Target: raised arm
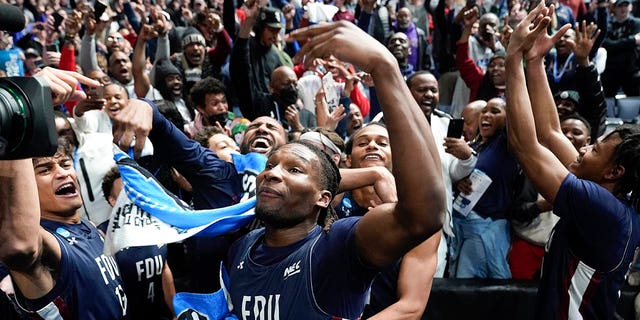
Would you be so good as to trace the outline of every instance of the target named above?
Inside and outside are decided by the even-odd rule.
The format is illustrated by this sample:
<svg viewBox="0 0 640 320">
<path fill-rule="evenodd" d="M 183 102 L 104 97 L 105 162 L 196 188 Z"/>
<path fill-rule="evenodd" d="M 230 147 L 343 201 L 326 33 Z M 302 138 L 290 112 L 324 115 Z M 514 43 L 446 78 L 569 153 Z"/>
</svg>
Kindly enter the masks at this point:
<svg viewBox="0 0 640 320">
<path fill-rule="evenodd" d="M 593 23 L 587 26 L 583 20 L 581 30 L 576 30 L 576 42 L 570 41 L 567 43 L 571 46 L 578 65 L 576 68 L 576 88 L 580 96 L 580 102 L 576 110 L 588 121 L 591 127 L 591 140 L 594 141 L 605 131 L 606 113 L 606 102 L 600 78 L 595 66 L 590 64 L 589 58 L 590 54 L 586 51 L 592 52 L 595 45 L 599 38 L 600 30 L 596 30 L 597 26 Z"/>
<path fill-rule="evenodd" d="M 0 196 L 3 200 L 0 204 L 0 260 L 11 272 L 11 276 L 23 295 L 32 299 L 43 296 L 53 288 L 55 282 L 53 276 L 49 270 L 42 262 L 42 257 L 46 246 L 57 248 L 52 255 L 48 253 L 55 262 L 60 260 L 60 249 L 55 239 L 40 227 L 40 215 L 38 193 L 34 175 L 34 170 L 31 159 L 9 161 L 0 161 Z"/>
<path fill-rule="evenodd" d="M 291 35 L 299 40 L 313 39 L 299 51 L 296 60 L 306 55 L 305 63 L 309 64 L 316 58 L 320 58 L 331 52 L 342 60 L 349 62 L 372 75 L 378 92 L 378 97 L 383 109 L 392 148 L 393 168 L 399 201 L 395 204 L 387 204 L 376 207 L 361 219 L 355 231 L 356 243 L 361 258 L 373 265 L 379 267 L 389 265 L 418 244 L 424 241 L 440 229 L 442 224 L 445 195 L 438 152 L 428 123 L 414 100 L 405 98 L 411 95 L 398 68 L 396 60 L 385 47 L 366 34 L 356 26 L 347 22 L 342 21 L 335 23 L 318 25 L 295 31 Z M 418 158 L 406 157 L 406 150 L 411 150 Z M 385 229 L 384 233 L 378 232 L 383 225 Z M 431 181 L 427 185 L 423 181 Z"/>
<path fill-rule="evenodd" d="M 526 86 L 525 75 L 523 68 L 523 55 L 531 49 L 538 38 L 546 39 L 545 31 L 551 20 L 548 12 L 553 12 L 553 5 L 548 9 L 542 3 L 533 10 L 526 17 L 515 29 L 510 38 L 506 59 L 506 77 L 507 89 L 506 94 L 508 110 L 507 117 L 509 147 L 522 167 L 526 175 L 531 178 L 534 185 L 543 196 L 552 204 L 561 184 L 568 172 L 562 163 L 547 149 L 540 144 L 537 139 L 533 113 L 528 91 Z M 536 93 L 531 91 L 531 100 L 541 100 L 552 97 L 545 91 Z M 544 83 L 547 87 L 546 78 L 543 79 Z"/>
<path fill-rule="evenodd" d="M 79 55 L 81 68 L 84 74 L 89 74 L 89 72 L 96 70 L 100 70 L 97 62 L 96 53 L 96 44 L 94 35 L 96 26 L 96 21 L 92 18 L 88 16 L 84 18 L 86 30 L 81 42 L 81 47 Z"/>
<path fill-rule="evenodd" d="M 137 97 L 145 97 L 151 86 L 151 82 L 149 76 L 145 71 L 146 63 L 146 43 L 155 37 L 158 34 L 153 30 L 153 26 L 148 24 L 143 24 L 142 26 L 134 48 L 132 59 L 132 72 L 134 79 L 134 89 Z"/>
<path fill-rule="evenodd" d="M 559 160 L 566 166 L 576 159 L 577 152 L 571 143 L 564 135 L 561 130 L 560 123 L 555 102 L 551 90 L 547 81 L 547 77 L 544 64 L 544 58 L 549 51 L 560 38 L 571 26 L 567 24 L 552 36 L 548 36 L 546 32 L 542 34 L 536 39 L 531 40 L 533 45 L 526 53 L 527 68 L 526 72 L 528 88 L 530 94 L 535 122 L 535 127 L 538 141 L 554 153 Z"/>
</svg>

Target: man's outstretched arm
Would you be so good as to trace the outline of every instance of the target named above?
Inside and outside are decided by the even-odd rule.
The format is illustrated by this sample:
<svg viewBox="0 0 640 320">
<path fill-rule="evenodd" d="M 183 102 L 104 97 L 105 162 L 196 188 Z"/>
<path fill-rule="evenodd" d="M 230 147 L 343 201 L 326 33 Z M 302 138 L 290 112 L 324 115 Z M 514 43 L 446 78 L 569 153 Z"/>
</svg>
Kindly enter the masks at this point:
<svg viewBox="0 0 640 320">
<path fill-rule="evenodd" d="M 431 236 L 441 228 L 445 196 L 439 157 L 429 124 L 413 99 L 408 99 L 410 92 L 405 83 L 395 59 L 386 48 L 354 25 L 346 22 L 318 25 L 295 31 L 291 34 L 296 40 L 305 41 L 312 38 L 300 51 L 296 57 L 299 61 L 305 55 L 305 63 L 310 64 L 315 59 L 331 53 L 371 74 L 374 79 L 379 99 L 385 113 L 385 119 L 392 147 L 393 168 L 398 194 L 398 203 L 381 205 L 373 209 L 361 219 L 356 229 L 356 243 L 362 259 L 375 266 L 385 266 L 391 264 L 408 251 Z M 409 149 L 412 156 L 406 156 Z M 383 225 L 385 232 L 380 232 Z"/>
<path fill-rule="evenodd" d="M 577 154 L 575 148 L 564 135 L 561 130 L 560 123 L 555 102 L 550 88 L 548 83 L 547 76 L 544 64 L 544 58 L 549 51 L 571 26 L 567 24 L 552 36 L 549 36 L 545 33 L 541 34 L 535 41 L 532 47 L 525 54 L 527 65 L 526 75 L 528 88 L 530 96 L 538 141 L 554 153 L 559 160 L 566 166 L 577 158 Z"/>
<path fill-rule="evenodd" d="M 553 5 L 548 10 L 542 3 L 532 11 L 515 29 L 512 35 L 507 49 L 506 66 L 507 70 L 506 77 L 507 89 L 506 93 L 507 103 L 507 120 L 509 147 L 518 160 L 524 171 L 544 198 L 552 204 L 562 182 L 568 173 L 567 169 L 552 153 L 538 142 L 530 98 L 533 100 L 546 98 L 545 93 L 532 91 L 530 96 L 527 90 L 523 65 L 524 54 L 534 47 L 537 39 L 543 36 L 547 26 L 550 22 L 549 12 L 553 12 Z M 533 27 L 529 26 L 535 22 Z"/>
</svg>

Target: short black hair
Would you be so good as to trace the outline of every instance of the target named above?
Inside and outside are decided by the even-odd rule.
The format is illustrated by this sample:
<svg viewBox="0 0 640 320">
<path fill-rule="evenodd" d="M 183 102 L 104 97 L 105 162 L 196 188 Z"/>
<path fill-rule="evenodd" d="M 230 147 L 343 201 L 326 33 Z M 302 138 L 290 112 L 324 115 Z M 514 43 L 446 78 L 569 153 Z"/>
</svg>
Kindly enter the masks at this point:
<svg viewBox="0 0 640 320">
<path fill-rule="evenodd" d="M 317 223 L 325 228 L 325 232 L 336 217 L 335 213 L 330 202 L 334 199 L 338 192 L 341 179 L 339 168 L 328 154 L 316 146 L 306 141 L 293 141 L 278 147 L 271 152 L 272 153 L 278 150 L 285 145 L 294 144 L 301 145 L 307 148 L 313 152 L 319 160 L 320 164 L 320 172 L 319 176 L 321 187 L 322 189 L 327 190 L 331 193 L 331 198 L 327 207 L 328 208 L 322 208 L 318 217 Z"/>
<path fill-rule="evenodd" d="M 591 126 L 587 120 L 579 114 L 575 112 L 568 115 L 561 117 L 560 120 L 561 123 L 566 120 L 574 119 L 583 122 L 587 130 L 587 134 L 588 132 L 591 137 L 591 127 Z M 594 141 L 598 138 L 596 137 L 592 137 L 591 138 L 593 142 Z"/>
<path fill-rule="evenodd" d="M 422 70 L 418 71 L 409 76 L 406 80 L 407 87 L 411 88 L 412 82 L 415 77 L 422 75 L 431 75 L 435 77 L 435 75 L 429 71 L 425 70 Z"/>
<path fill-rule="evenodd" d="M 194 84 L 190 91 L 190 95 L 191 99 L 195 106 L 205 107 L 205 98 L 206 94 L 220 94 L 218 93 L 226 94 L 226 88 L 223 83 L 219 80 L 212 77 L 208 77 L 201 80 Z"/>
<path fill-rule="evenodd" d="M 386 125 L 382 122 L 370 122 L 352 133 L 345 145 L 344 153 L 347 155 L 350 155 L 352 151 L 354 138 L 358 135 L 361 131 L 370 126 L 376 125 L 386 129 Z"/>
<path fill-rule="evenodd" d="M 119 171 L 117 166 L 113 166 L 105 175 L 102 180 L 101 189 L 102 187 L 103 195 L 104 197 L 107 202 L 109 202 L 109 196 L 111 195 L 114 183 L 117 179 L 121 178 L 121 175 Z"/>
<path fill-rule="evenodd" d="M 115 82 L 110 82 L 112 83 L 105 84 L 104 89 L 109 86 L 115 86 L 119 87 L 125 92 L 126 96 L 128 99 L 132 97 L 129 96 L 129 92 L 128 92 L 126 87 L 123 85 L 119 83 Z"/>
</svg>

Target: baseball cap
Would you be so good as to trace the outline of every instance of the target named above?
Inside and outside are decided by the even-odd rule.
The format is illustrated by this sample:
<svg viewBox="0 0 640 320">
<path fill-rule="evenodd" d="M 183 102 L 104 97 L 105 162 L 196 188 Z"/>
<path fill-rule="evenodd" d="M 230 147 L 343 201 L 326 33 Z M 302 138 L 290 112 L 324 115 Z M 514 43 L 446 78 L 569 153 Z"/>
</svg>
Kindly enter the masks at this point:
<svg viewBox="0 0 640 320">
<path fill-rule="evenodd" d="M 629 0 L 617 0 L 615 3 L 616 6 L 626 3 L 630 4 L 632 2 Z"/>
<path fill-rule="evenodd" d="M 270 7 L 266 7 L 261 10 L 259 16 L 259 20 L 260 24 L 268 26 L 274 28 L 282 28 L 283 26 L 281 22 L 282 17 L 282 13 L 278 10 Z"/>
<path fill-rule="evenodd" d="M 580 97 L 578 92 L 571 90 L 567 90 L 558 92 L 553 96 L 555 100 L 561 99 L 566 100 L 572 100 L 576 106 L 578 105 Z"/>
<path fill-rule="evenodd" d="M 29 47 L 31 48 L 27 48 L 24 53 L 26 58 L 33 57 L 40 57 L 41 55 L 36 49 Z"/>
</svg>

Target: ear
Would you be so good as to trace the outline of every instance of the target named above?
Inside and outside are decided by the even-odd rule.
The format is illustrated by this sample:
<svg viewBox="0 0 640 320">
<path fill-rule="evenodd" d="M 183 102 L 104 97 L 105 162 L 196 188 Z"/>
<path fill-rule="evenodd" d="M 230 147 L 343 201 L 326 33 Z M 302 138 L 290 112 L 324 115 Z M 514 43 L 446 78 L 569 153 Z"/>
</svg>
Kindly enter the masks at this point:
<svg viewBox="0 0 640 320">
<path fill-rule="evenodd" d="M 197 111 L 201 114 L 204 114 L 204 108 L 202 106 L 198 105 L 195 106 L 195 107 Z"/>
<path fill-rule="evenodd" d="M 316 203 L 316 205 L 322 208 L 326 208 L 330 205 L 332 196 L 331 194 L 332 193 L 327 190 L 323 190 L 319 191 L 321 192 L 320 198 Z"/>
<path fill-rule="evenodd" d="M 351 155 L 347 155 L 345 162 L 345 165 L 348 167 L 346 168 L 350 168 L 352 167 L 351 162 Z"/>
<path fill-rule="evenodd" d="M 619 165 L 615 165 L 614 167 L 610 169 L 606 174 L 605 172 L 605 178 L 609 180 L 619 180 L 623 176 L 625 172 L 625 168 L 623 166 Z"/>
<path fill-rule="evenodd" d="M 333 154 L 331 157 L 334 162 L 338 167 L 340 166 L 341 156 L 340 154 Z"/>
<path fill-rule="evenodd" d="M 116 203 L 117 199 L 115 196 L 111 195 L 109 195 L 108 200 L 108 201 L 112 208 L 113 207 L 114 207 Z"/>
</svg>

